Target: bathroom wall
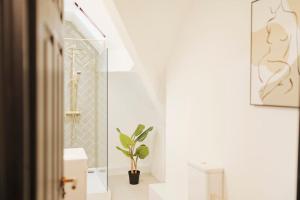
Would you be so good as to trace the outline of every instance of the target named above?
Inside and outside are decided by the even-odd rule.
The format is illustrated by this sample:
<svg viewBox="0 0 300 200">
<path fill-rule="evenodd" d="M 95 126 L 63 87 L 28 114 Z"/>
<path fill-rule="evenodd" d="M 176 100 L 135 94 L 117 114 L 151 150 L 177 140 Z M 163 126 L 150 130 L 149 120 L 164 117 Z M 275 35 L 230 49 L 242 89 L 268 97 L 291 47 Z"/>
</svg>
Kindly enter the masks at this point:
<svg viewBox="0 0 300 200">
<path fill-rule="evenodd" d="M 296 200 L 296 182 L 298 127 L 298 110 L 290 108 L 258 107 L 249 105 L 250 99 L 250 0 L 230 0 L 226 1 L 212 0 L 195 0 L 182 26 L 182 31 L 167 69 L 167 119 L 166 126 L 167 156 L 167 181 L 170 185 L 169 190 L 179 199 L 187 199 L 186 173 L 188 161 L 199 162 L 205 162 L 225 168 L 225 190 L 226 200 Z M 178 181 L 182 186 L 182 190 L 178 190 Z"/>
<path fill-rule="evenodd" d="M 116 149 L 116 146 L 120 146 L 119 135 L 116 131 L 116 127 L 128 134 L 132 134 L 138 124 L 142 123 L 148 126 L 154 126 L 154 130 L 148 137 L 145 142 L 150 148 L 150 156 L 144 160 L 139 161 L 139 166 L 143 173 L 148 173 L 156 168 L 151 166 L 154 165 L 157 167 L 163 168 L 159 163 L 154 161 L 162 157 L 156 152 L 162 146 L 158 142 L 161 137 L 160 133 L 162 132 L 161 127 L 157 119 L 157 114 L 152 103 L 144 89 L 141 83 L 140 77 L 134 72 L 109 72 L 108 107 L 109 112 L 108 119 L 108 139 L 109 143 L 108 147 L 109 163 L 109 173 L 113 175 L 116 174 L 125 174 L 130 167 L 130 163 L 127 157 L 126 157 Z M 154 175 L 160 176 L 159 172 Z"/>
</svg>

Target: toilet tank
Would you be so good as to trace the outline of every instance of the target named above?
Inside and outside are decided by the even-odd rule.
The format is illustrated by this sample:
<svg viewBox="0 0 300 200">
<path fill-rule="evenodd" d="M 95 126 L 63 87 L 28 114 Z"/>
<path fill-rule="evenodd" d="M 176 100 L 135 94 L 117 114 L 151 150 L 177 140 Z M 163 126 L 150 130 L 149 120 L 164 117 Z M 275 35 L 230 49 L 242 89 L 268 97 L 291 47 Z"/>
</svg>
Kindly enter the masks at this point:
<svg viewBox="0 0 300 200">
<path fill-rule="evenodd" d="M 218 167 L 206 164 L 207 163 L 200 163 L 200 164 L 193 162 L 189 162 L 189 179 L 188 177 L 189 200 L 224 200 L 224 172 L 223 168 Z"/>
</svg>

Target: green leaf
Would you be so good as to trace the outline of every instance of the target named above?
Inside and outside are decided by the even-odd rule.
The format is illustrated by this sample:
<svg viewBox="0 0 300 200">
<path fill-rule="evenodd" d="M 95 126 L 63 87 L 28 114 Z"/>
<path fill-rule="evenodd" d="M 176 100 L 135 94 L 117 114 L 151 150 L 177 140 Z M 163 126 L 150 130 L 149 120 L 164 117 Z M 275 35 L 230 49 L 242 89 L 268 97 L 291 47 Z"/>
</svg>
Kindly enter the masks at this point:
<svg viewBox="0 0 300 200">
<path fill-rule="evenodd" d="M 136 149 L 135 156 L 138 156 L 138 158 L 143 159 L 145 159 L 149 154 L 149 148 L 145 145 L 144 144 L 140 146 Z"/>
<path fill-rule="evenodd" d="M 132 146 L 134 143 L 134 141 L 128 136 L 120 131 L 121 130 L 117 128 L 117 132 L 118 131 L 120 135 L 119 134 L 120 141 L 123 147 L 127 149 L 129 149 L 131 145 Z"/>
<path fill-rule="evenodd" d="M 139 141 L 137 142 L 143 142 L 151 131 L 153 130 L 153 127 L 151 127 L 146 130 L 135 139 L 135 142 Z"/>
<path fill-rule="evenodd" d="M 131 138 L 137 137 L 138 136 L 143 133 L 144 129 L 145 129 L 145 125 L 141 124 L 139 124 L 136 129 Z"/>
<path fill-rule="evenodd" d="M 120 148 L 120 147 L 117 146 L 116 148 L 122 152 L 125 156 L 130 157 L 131 157 L 130 152 Z"/>
<path fill-rule="evenodd" d="M 122 133 L 120 129 L 118 128 L 116 128 L 116 129 L 118 133 Z"/>
</svg>

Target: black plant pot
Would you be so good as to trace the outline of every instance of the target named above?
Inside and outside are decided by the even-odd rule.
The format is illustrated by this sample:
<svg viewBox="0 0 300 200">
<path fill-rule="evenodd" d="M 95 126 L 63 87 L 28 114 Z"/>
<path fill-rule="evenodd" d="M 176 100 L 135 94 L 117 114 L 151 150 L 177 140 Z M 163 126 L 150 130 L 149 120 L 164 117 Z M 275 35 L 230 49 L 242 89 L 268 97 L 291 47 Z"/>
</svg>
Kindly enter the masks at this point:
<svg viewBox="0 0 300 200">
<path fill-rule="evenodd" d="M 139 180 L 140 172 L 138 169 L 136 172 L 135 170 L 133 174 L 131 171 L 128 171 L 129 179 L 129 181 L 131 185 L 135 185 L 139 184 Z"/>
</svg>

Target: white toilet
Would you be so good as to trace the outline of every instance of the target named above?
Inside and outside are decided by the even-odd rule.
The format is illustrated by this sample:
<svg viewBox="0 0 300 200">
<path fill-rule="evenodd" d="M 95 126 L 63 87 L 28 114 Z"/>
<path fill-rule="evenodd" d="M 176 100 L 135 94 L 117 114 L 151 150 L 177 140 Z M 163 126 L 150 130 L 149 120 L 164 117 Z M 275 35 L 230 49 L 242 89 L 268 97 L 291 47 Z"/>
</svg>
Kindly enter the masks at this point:
<svg viewBox="0 0 300 200">
<path fill-rule="evenodd" d="M 209 165 L 205 163 L 200 163 L 188 162 L 188 200 L 224 200 L 224 172 L 223 168 L 217 167 L 213 165 Z M 149 200 L 169 200 L 166 195 L 167 191 L 167 186 L 165 182 L 160 184 L 153 184 L 149 186 Z"/>
<path fill-rule="evenodd" d="M 189 196 L 188 200 L 224 200 L 224 172 L 223 168 L 222 168 L 204 163 L 198 163 L 190 162 L 189 165 L 188 192 Z"/>
</svg>

